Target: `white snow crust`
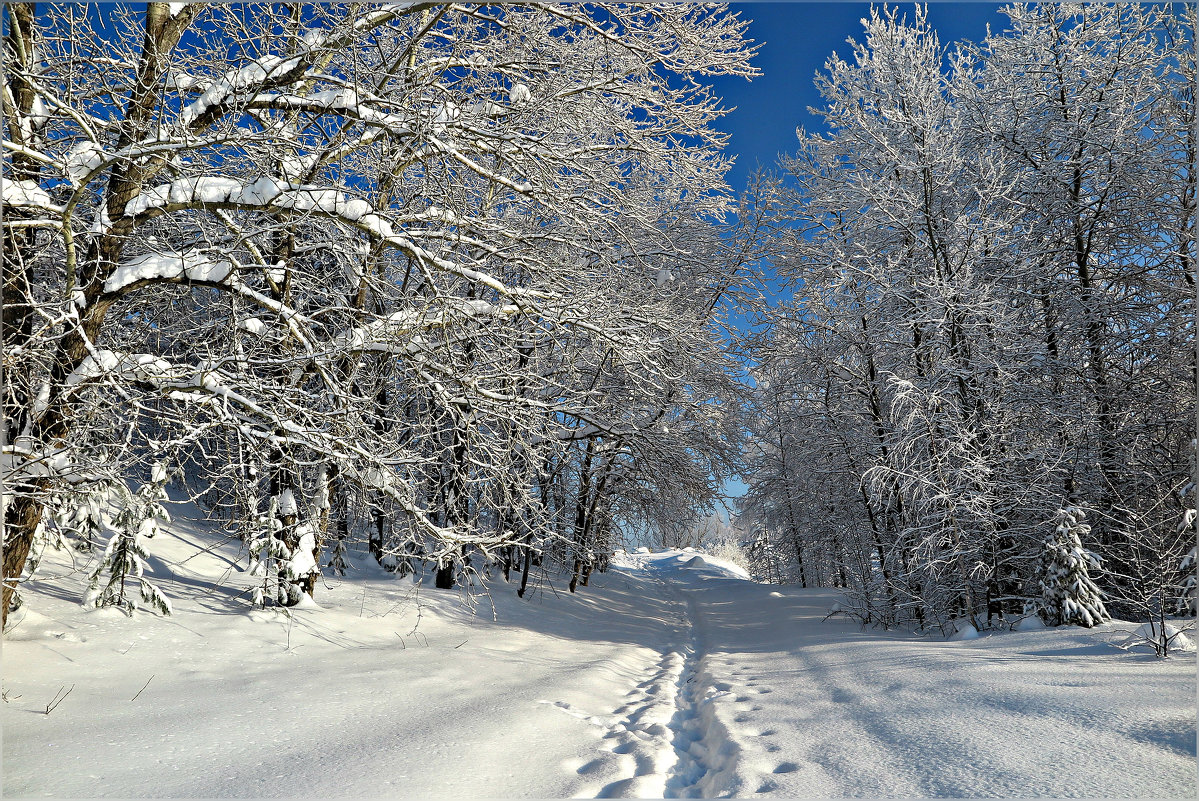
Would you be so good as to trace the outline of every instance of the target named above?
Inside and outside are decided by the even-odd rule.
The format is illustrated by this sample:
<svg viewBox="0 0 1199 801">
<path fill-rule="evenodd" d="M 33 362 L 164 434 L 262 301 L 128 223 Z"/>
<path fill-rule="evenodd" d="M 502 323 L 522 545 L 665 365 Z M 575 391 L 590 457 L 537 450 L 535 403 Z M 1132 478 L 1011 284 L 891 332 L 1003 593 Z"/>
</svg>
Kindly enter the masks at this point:
<svg viewBox="0 0 1199 801">
<path fill-rule="evenodd" d="M 1195 797 L 1195 653 L 1163 659 L 1115 646 L 1135 625 L 981 632 L 975 640 L 955 641 L 863 629 L 842 617 L 821 622 L 838 592 L 754 583 L 701 551 L 618 552 L 611 568 L 571 595 L 554 574 L 522 600 L 500 578 L 460 595 L 385 573 L 366 554 L 350 552 L 351 575 L 321 577 L 316 600 L 289 610 L 250 610 L 252 578 L 233 538 L 200 522 L 201 512 L 185 505 L 147 546 L 149 572 L 175 605 L 171 618 L 83 610 L 78 603 L 86 557 L 49 551 L 38 579 L 23 589 L 27 604 L 12 617 L 4 648 L 4 789 L 8 796 L 243 797 L 279 796 L 411 798 L 582 797 Z M 43 710 L 61 688 L 74 689 L 48 716 Z"/>
</svg>

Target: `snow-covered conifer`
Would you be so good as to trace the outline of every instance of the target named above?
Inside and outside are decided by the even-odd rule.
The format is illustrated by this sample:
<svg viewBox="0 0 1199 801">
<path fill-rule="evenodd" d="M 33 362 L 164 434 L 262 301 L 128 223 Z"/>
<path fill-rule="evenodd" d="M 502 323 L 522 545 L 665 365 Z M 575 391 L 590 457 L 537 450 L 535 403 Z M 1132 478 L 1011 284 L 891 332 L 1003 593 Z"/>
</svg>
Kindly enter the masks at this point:
<svg viewBox="0 0 1199 801">
<path fill-rule="evenodd" d="M 160 614 L 171 615 L 170 600 L 144 574 L 147 555 L 144 541 L 157 533 L 161 524 L 170 519 L 161 502 L 165 497 L 165 472 L 156 464 L 151 481 L 142 486 L 136 493 L 132 493 L 121 483 L 112 484 L 118 510 L 113 521 L 116 532 L 111 538 L 98 564 L 91 574 L 89 586 L 83 602 L 88 607 L 117 606 L 131 616 L 144 603 Z M 136 588 L 127 587 L 132 582 Z"/>
<path fill-rule="evenodd" d="M 1046 538 L 1037 570 L 1040 593 L 1039 608 L 1049 625 L 1079 625 L 1088 628 L 1111 619 L 1102 600 L 1102 594 L 1090 576 L 1090 571 L 1100 568 L 1099 558 L 1083 548 L 1081 538 L 1090 532 L 1090 526 L 1086 524 L 1084 511 L 1074 505 L 1058 510 L 1055 530 Z"/>
<path fill-rule="evenodd" d="M 345 537 L 339 536 L 334 540 L 327 565 L 332 570 L 334 575 L 341 576 L 345 576 L 349 566 L 347 560 L 347 545 Z"/>
<path fill-rule="evenodd" d="M 280 605 L 287 605 L 289 594 L 284 584 L 279 581 L 282 566 L 290 560 L 293 555 L 282 537 L 284 526 L 279 514 L 279 498 L 272 497 L 265 513 L 256 515 L 250 523 L 249 544 L 250 572 L 252 576 L 262 576 L 262 583 L 255 588 L 252 601 L 255 607 L 266 607 L 268 599 Z M 272 592 L 272 580 L 275 584 Z"/>
</svg>

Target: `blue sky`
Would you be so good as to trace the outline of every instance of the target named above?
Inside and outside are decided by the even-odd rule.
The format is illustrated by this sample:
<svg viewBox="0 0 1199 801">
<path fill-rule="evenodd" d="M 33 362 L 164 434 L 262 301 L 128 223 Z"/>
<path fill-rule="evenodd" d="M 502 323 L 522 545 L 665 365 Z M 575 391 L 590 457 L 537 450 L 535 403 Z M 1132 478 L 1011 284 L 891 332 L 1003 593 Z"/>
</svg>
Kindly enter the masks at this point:
<svg viewBox="0 0 1199 801">
<path fill-rule="evenodd" d="M 795 150 L 797 125 L 816 131 L 820 121 L 808 113 L 806 108 L 820 104 L 812 79 L 835 50 L 845 58 L 850 52 L 846 38 L 862 39 L 860 19 L 869 15 L 870 3 L 850 2 L 732 2 L 731 10 L 752 21 L 748 35 L 762 45 L 755 63 L 764 75 L 749 82 L 739 78 L 716 79 L 713 83 L 727 106 L 738 107 L 716 125 L 731 134 L 730 150 L 738 157 L 730 181 L 738 192 L 757 163 L 772 167 L 778 154 Z M 929 18 L 944 44 L 966 39 L 977 41 L 985 37 L 988 22 L 998 31 L 1005 27 L 1006 17 L 998 13 L 999 4 L 988 2 L 936 2 L 929 4 Z M 897 3 L 901 11 L 912 12 L 915 4 Z"/>
</svg>

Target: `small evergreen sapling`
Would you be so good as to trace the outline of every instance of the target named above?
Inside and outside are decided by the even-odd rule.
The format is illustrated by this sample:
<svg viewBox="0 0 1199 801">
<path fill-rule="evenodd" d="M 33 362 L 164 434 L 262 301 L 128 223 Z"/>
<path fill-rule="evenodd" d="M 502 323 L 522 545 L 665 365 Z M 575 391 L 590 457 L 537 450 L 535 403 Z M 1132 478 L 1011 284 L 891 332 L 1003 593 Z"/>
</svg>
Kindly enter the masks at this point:
<svg viewBox="0 0 1199 801">
<path fill-rule="evenodd" d="M 263 577 L 263 584 L 255 589 L 253 600 L 254 606 L 265 607 L 269 597 L 279 606 L 293 606 L 300 602 L 305 591 L 303 581 L 313 583 L 320 572 L 316 559 L 318 536 L 317 528 L 310 522 L 296 523 L 298 508 L 294 493 L 289 487 L 272 497 L 266 514 L 256 516 L 252 525 L 253 534 L 249 550 L 251 561 L 251 575 Z M 275 582 L 272 594 L 271 579 Z"/>
<path fill-rule="evenodd" d="M 1102 594 L 1089 575 L 1089 570 L 1101 567 L 1099 558 L 1082 547 L 1081 538 L 1091 530 L 1084 521 L 1084 512 L 1077 507 L 1070 506 L 1057 511 L 1055 531 L 1045 540 L 1037 571 L 1041 594 L 1038 606 L 1046 622 L 1051 625 L 1071 624 L 1090 627 L 1111 619 L 1102 601 Z"/>
<path fill-rule="evenodd" d="M 272 597 L 270 590 L 270 578 L 278 576 L 277 565 L 291 559 L 291 553 L 282 537 L 283 523 L 278 514 L 279 502 L 277 497 L 271 497 L 267 513 L 256 515 L 251 525 L 252 532 L 249 553 L 251 561 L 251 576 L 263 576 L 263 584 L 255 589 L 252 603 L 257 607 L 265 607 L 267 598 Z M 285 605 L 287 600 L 286 587 L 277 586 L 273 597 L 279 605 Z"/>
<path fill-rule="evenodd" d="M 318 532 L 316 526 L 309 522 L 297 524 L 294 534 L 297 543 L 292 550 L 291 557 L 285 566 L 285 574 L 288 582 L 287 593 L 287 605 L 292 606 L 300 602 L 304 594 L 311 595 L 311 589 L 320 573 L 317 558 L 318 551 L 317 544 Z"/>
<path fill-rule="evenodd" d="M 278 598 L 280 605 L 293 606 L 300 603 L 304 594 L 311 594 L 316 578 L 319 574 L 317 541 L 318 533 L 315 526 L 310 521 L 300 522 L 300 509 L 293 488 L 286 486 L 278 496 L 278 516 L 282 524 L 282 538 L 288 553 L 287 558 L 280 560 L 278 567 Z"/>
<path fill-rule="evenodd" d="M 99 564 L 92 574 L 84 602 L 87 607 L 117 606 L 131 616 L 140 606 L 139 601 L 126 585 L 132 582 L 136 583 L 140 600 L 162 615 L 171 615 L 170 600 L 144 576 L 144 561 L 148 556 L 143 542 L 158 534 L 160 525 L 169 521 L 170 517 L 162 502 L 165 498 L 166 469 L 160 463 L 152 467 L 151 480 L 134 493 L 118 481 L 111 486 L 120 509 L 113 521 L 116 532 L 107 545 Z"/>
<path fill-rule="evenodd" d="M 339 536 L 333 544 L 329 561 L 327 565 L 332 571 L 334 575 L 344 577 L 348 570 L 347 555 L 348 551 L 345 537 Z"/>
</svg>

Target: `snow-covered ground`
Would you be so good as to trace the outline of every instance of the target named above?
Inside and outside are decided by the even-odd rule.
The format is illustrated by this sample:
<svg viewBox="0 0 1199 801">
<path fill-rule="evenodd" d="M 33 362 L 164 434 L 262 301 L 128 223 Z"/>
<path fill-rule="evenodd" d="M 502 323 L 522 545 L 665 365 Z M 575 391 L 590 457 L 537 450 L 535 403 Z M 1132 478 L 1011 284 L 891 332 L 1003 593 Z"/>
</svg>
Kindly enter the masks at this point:
<svg viewBox="0 0 1199 801">
<path fill-rule="evenodd" d="M 78 604 L 80 576 L 68 576 L 62 554 L 48 557 L 3 645 L 3 791 L 6 797 L 300 797 L 927 796 L 1194 796 L 1196 789 L 1196 666 L 1193 652 L 1165 660 L 1108 645 L 1131 625 L 994 633 L 973 640 L 947 641 L 867 630 L 838 617 L 822 622 L 836 593 L 753 583 L 731 565 L 691 552 L 627 554 L 573 596 L 557 581 L 521 601 L 500 579 L 467 610 L 458 593 L 416 587 L 365 564 L 345 580 L 325 577 L 316 607 L 286 613 L 249 610 L 249 578 L 233 544 L 216 545 L 204 528 L 181 522 L 150 542 L 149 574 L 174 601 L 174 616 L 128 619 L 114 610 L 84 611 Z"/>
</svg>

